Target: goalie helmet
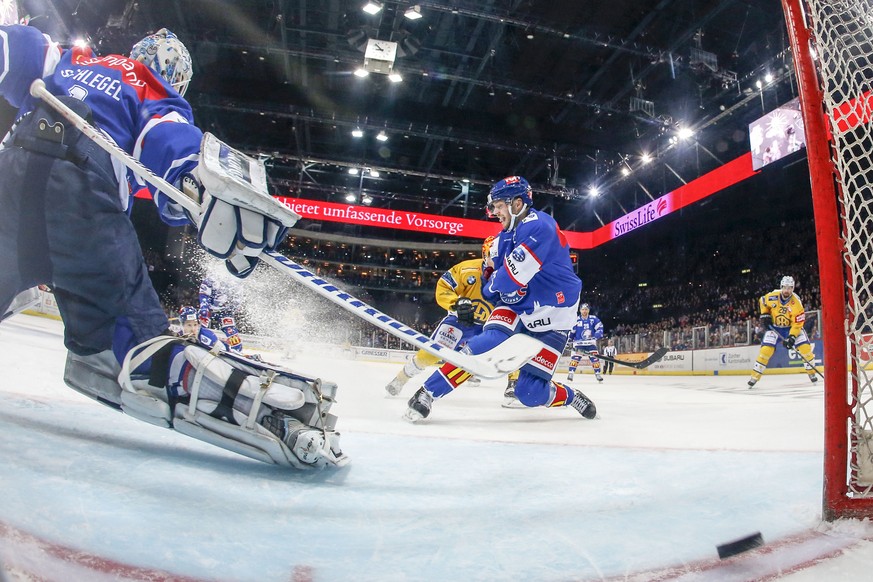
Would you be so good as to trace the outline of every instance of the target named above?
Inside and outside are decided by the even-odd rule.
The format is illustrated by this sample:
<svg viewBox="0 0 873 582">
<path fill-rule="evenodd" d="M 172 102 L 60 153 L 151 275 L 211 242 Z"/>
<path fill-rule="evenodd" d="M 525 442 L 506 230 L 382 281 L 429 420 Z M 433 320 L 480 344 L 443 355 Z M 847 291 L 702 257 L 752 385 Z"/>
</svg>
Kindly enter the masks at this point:
<svg viewBox="0 0 873 582">
<path fill-rule="evenodd" d="M 144 63 L 170 84 L 183 97 L 193 75 L 192 63 L 190 55 L 183 43 L 169 29 L 163 28 L 155 33 L 144 38 L 133 46 L 130 55 L 131 59 Z"/>
<path fill-rule="evenodd" d="M 507 201 L 507 203 L 516 198 L 521 198 L 522 202 L 528 207 L 532 206 L 531 188 L 526 179 L 520 176 L 509 176 L 499 181 L 493 185 L 489 193 L 487 201 L 489 209 L 494 201 L 499 200 Z"/>
<path fill-rule="evenodd" d="M 789 287 L 793 289 L 795 285 L 795 282 L 792 276 L 785 276 L 781 279 L 780 286 L 782 288 L 784 288 Z"/>
</svg>

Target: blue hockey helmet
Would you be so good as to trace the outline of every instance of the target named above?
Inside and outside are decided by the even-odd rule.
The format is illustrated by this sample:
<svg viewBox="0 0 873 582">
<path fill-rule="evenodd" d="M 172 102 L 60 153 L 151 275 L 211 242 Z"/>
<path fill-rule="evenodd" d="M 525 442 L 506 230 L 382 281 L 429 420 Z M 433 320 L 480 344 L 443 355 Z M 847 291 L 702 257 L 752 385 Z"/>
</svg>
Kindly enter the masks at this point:
<svg viewBox="0 0 873 582">
<path fill-rule="evenodd" d="M 181 307 L 179 311 L 179 318 L 181 322 L 190 321 L 198 321 L 198 313 L 196 309 L 192 306 L 186 306 Z"/>
<path fill-rule="evenodd" d="M 167 29 L 163 28 L 157 32 L 142 39 L 132 47 L 130 58 L 145 64 L 170 84 L 183 97 L 193 75 L 192 61 L 189 52 L 177 36 Z"/>
<path fill-rule="evenodd" d="M 532 207 L 532 201 L 531 188 L 526 179 L 520 176 L 509 176 L 499 181 L 492 186 L 488 196 L 488 207 L 490 208 L 492 203 L 497 200 L 504 200 L 508 202 L 516 198 L 521 198 L 522 202 L 528 207 Z"/>
</svg>

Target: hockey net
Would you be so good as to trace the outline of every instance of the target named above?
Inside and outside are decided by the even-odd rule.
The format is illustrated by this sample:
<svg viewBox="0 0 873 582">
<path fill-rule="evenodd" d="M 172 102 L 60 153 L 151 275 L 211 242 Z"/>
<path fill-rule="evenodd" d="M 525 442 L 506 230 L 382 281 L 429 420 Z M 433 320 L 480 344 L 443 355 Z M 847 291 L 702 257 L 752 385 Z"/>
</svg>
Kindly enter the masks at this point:
<svg viewBox="0 0 873 582">
<path fill-rule="evenodd" d="M 845 517 L 873 517 L 873 304 L 873 124 L 873 0 L 782 0 L 791 41 L 805 123 L 815 215 L 822 298 L 823 335 L 825 342 L 825 445 L 823 515 L 828 520 Z"/>
</svg>

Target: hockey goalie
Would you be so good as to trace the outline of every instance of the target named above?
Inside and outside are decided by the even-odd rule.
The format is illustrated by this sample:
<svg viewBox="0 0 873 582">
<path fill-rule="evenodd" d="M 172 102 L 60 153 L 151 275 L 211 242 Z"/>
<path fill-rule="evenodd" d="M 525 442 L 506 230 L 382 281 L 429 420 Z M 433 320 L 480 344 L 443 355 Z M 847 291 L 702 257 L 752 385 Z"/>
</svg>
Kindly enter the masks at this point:
<svg viewBox="0 0 873 582">
<path fill-rule="evenodd" d="M 72 388 L 131 416 L 266 462 L 302 468 L 345 464 L 330 409 L 335 399 L 336 385 L 170 335 L 168 319 L 152 286 L 129 213 L 134 193 L 144 189 L 143 174 L 154 178 L 148 188 L 160 218 L 171 226 L 195 225 L 201 247 L 225 261 L 228 270 L 242 279 L 254 270 L 262 253 L 274 251 L 300 217 L 269 196 L 263 163 L 239 153 L 198 128 L 184 94 L 193 72 L 189 51 L 172 32 L 164 28 L 136 42 L 129 55 L 96 55 L 87 47 L 64 48 L 33 26 L 0 25 L 0 97 L 18 109 L 18 119 L 0 149 L 0 299 L 0 316 L 6 317 L 17 294 L 40 283 L 51 285 L 64 326 L 64 342 L 69 351 L 64 379 Z"/>
</svg>

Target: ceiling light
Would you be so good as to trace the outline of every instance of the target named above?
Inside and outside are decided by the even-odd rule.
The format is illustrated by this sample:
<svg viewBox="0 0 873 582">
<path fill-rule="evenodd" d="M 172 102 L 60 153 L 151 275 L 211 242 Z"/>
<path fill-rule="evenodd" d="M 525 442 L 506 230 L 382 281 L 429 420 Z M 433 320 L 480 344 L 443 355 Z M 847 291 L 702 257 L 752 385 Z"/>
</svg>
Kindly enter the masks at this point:
<svg viewBox="0 0 873 582">
<path fill-rule="evenodd" d="M 647 164 L 652 161 L 652 158 L 650 154 L 646 153 L 645 153 L 641 155 L 641 160 L 643 164 Z"/>
<path fill-rule="evenodd" d="M 422 18 L 421 9 L 419 5 L 414 5 L 405 11 L 404 15 L 407 19 L 412 20 L 416 20 Z"/>
<path fill-rule="evenodd" d="M 369 75 L 369 71 L 363 68 L 359 68 L 354 71 L 354 75 L 359 77 L 362 78 L 366 77 Z"/>
<path fill-rule="evenodd" d="M 390 82 L 397 83 L 402 82 L 403 78 L 402 77 L 399 73 L 392 73 L 388 75 Z"/>
<path fill-rule="evenodd" d="M 692 129 L 685 127 L 680 127 L 677 132 L 679 139 L 685 140 L 693 137 L 694 133 Z"/>
<path fill-rule="evenodd" d="M 378 178 L 380 177 L 380 173 L 376 170 L 370 169 L 368 172 L 370 177 L 374 178 Z"/>
<path fill-rule="evenodd" d="M 356 196 L 353 194 L 348 194 L 345 196 L 345 200 L 348 202 L 355 202 L 356 200 Z"/>
<path fill-rule="evenodd" d="M 772 73 L 767 72 L 764 78 L 767 83 L 768 83 L 772 82 L 774 77 L 773 77 Z"/>
<path fill-rule="evenodd" d="M 383 7 L 382 3 L 376 0 L 369 0 L 362 8 L 363 11 L 369 14 L 374 15 L 381 11 Z"/>
<path fill-rule="evenodd" d="M 377 134 L 376 139 L 379 141 L 384 142 L 388 140 L 388 136 L 383 132 L 385 131 L 381 131 Z"/>
<path fill-rule="evenodd" d="M 350 168 L 349 167 L 348 172 L 350 175 L 356 175 L 358 174 L 358 170 L 355 168 Z"/>
<path fill-rule="evenodd" d="M 595 197 L 599 196 L 600 192 L 597 186 L 593 186 L 589 187 L 588 192 L 590 196 Z"/>
<path fill-rule="evenodd" d="M 630 173 L 630 169 L 626 167 L 622 167 L 621 170 L 621 174 L 625 176 L 629 175 Z"/>
<path fill-rule="evenodd" d="M 364 133 L 360 128 L 356 128 L 351 132 L 352 136 L 356 138 L 360 138 L 363 137 Z"/>
<path fill-rule="evenodd" d="M 762 83 L 760 79 L 758 80 L 756 80 L 755 85 L 758 89 L 761 89 L 763 84 Z"/>
<path fill-rule="evenodd" d="M 373 201 L 372 197 L 368 195 L 364 195 L 362 198 L 362 203 L 366 205 L 370 205 Z"/>
</svg>

